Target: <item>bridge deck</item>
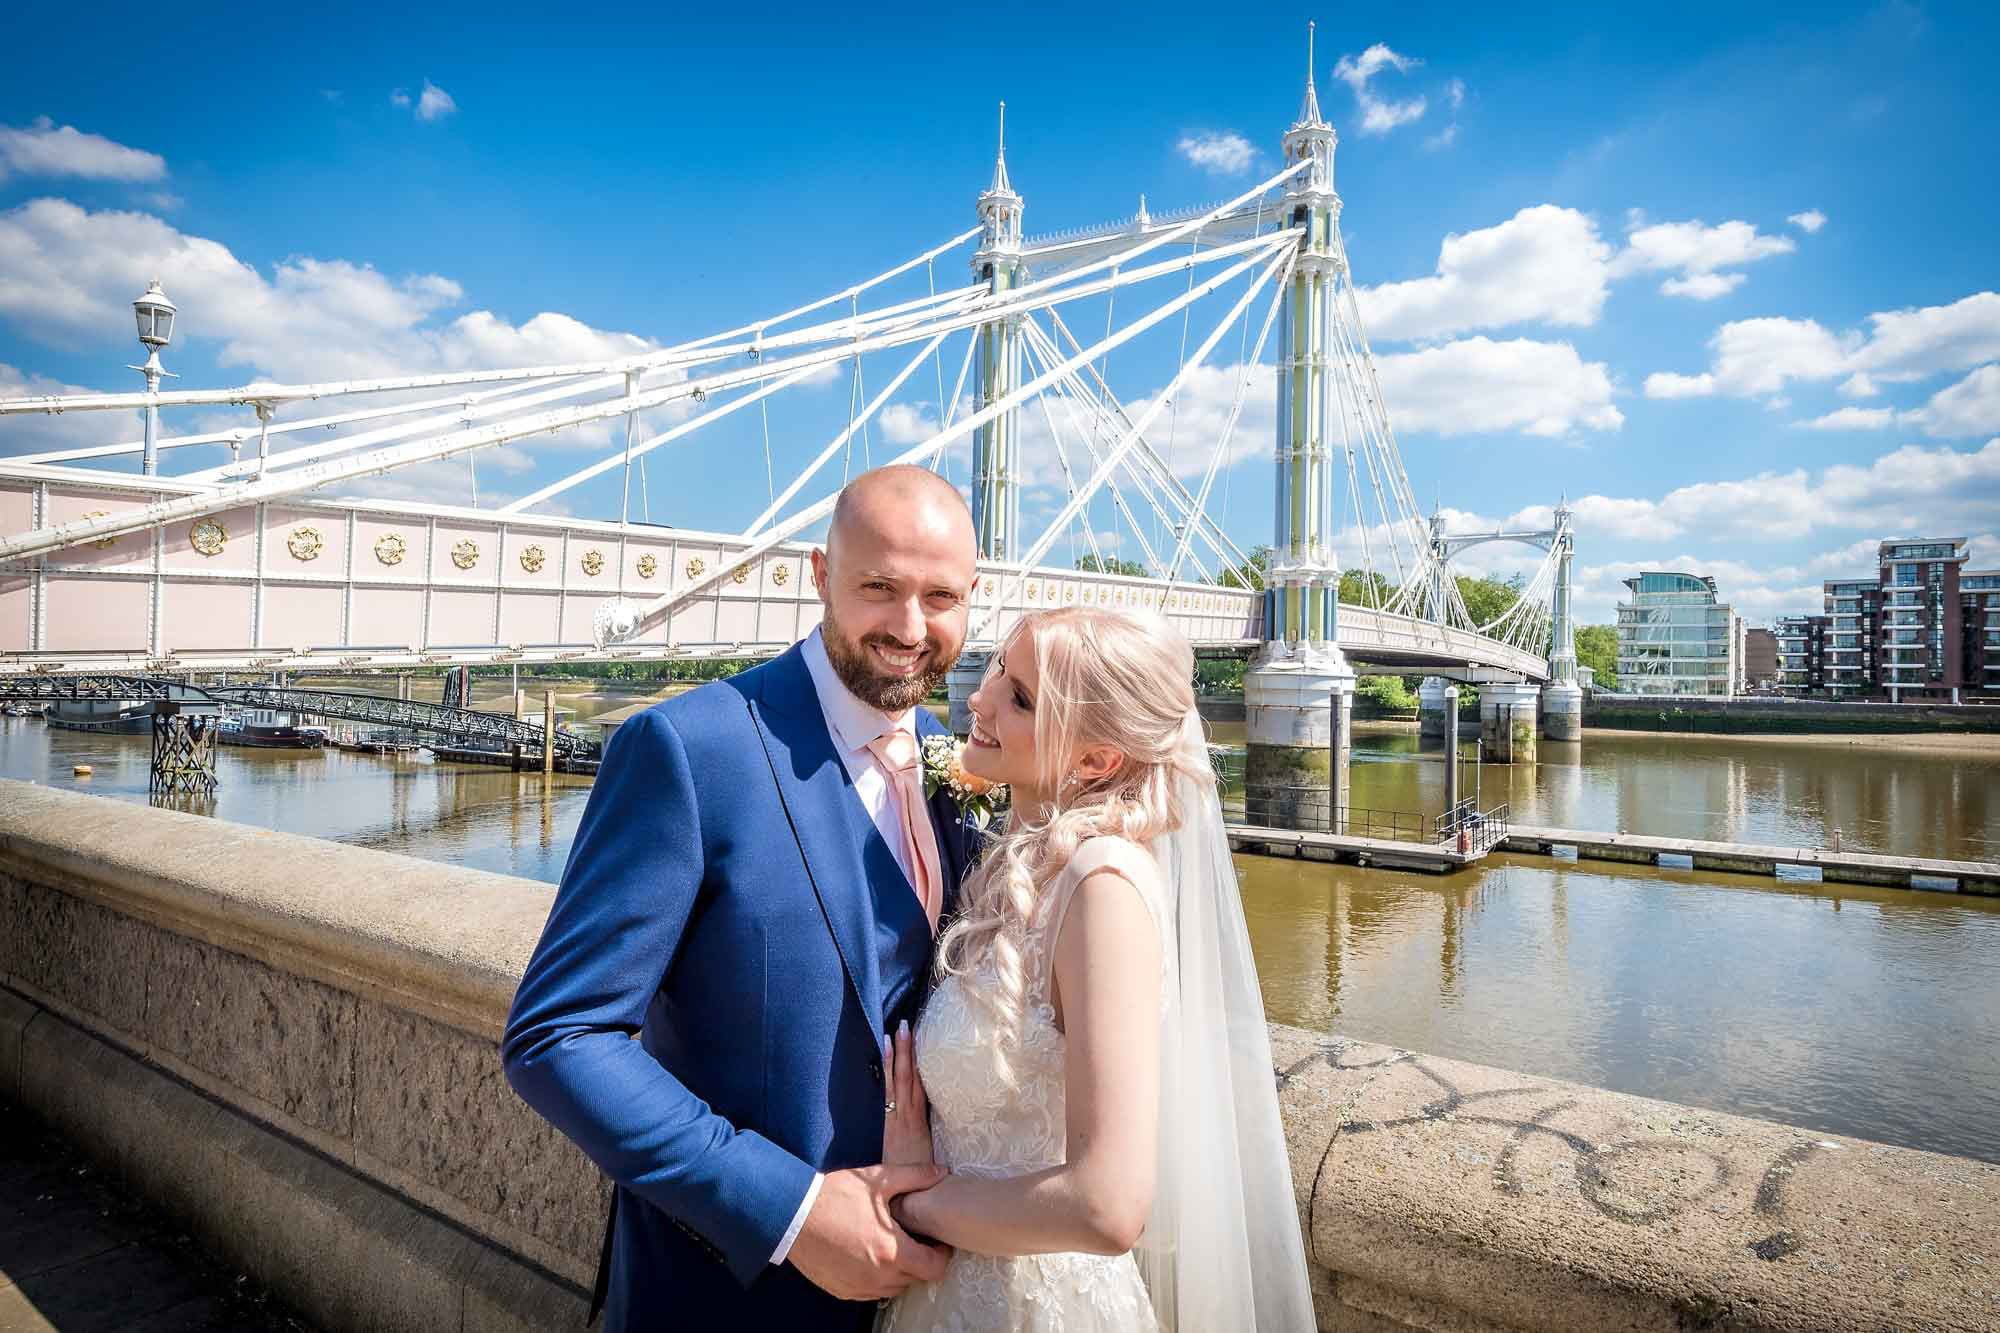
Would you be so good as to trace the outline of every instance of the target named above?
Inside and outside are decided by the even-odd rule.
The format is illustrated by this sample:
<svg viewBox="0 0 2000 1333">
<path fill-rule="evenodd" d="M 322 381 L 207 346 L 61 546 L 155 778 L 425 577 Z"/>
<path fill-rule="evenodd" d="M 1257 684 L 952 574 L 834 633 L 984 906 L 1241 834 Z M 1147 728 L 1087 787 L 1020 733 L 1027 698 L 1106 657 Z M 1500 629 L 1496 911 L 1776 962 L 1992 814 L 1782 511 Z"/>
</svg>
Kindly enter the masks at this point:
<svg viewBox="0 0 2000 1333">
<path fill-rule="evenodd" d="M 817 625 L 821 607 L 811 584 L 808 542 L 782 544 L 747 562 L 742 535 L 407 502 L 304 498 L 242 506 L 200 520 L 73 546 L 30 560 L 0 561 L 0 675 L 25 672 L 361 669 L 419 665 L 765 656 L 781 651 Z M 997 642 L 1024 611 L 1074 605 L 1153 609 L 1168 617 L 1197 648 L 1248 651 L 1262 642 L 1263 594 L 1187 580 L 1173 582 L 1050 567 L 1018 579 L 1022 566 L 984 562 L 974 617 L 978 643 Z M 1360 662 L 1407 670 L 1468 664 L 1541 680 L 1547 667 L 1539 657 L 1477 634 L 1358 607 L 1342 607 L 1339 643 Z M 28 479 L 0 470 L 0 533 L 147 505 L 155 490 L 140 478 Z M 689 598 L 629 642 L 597 649 L 592 624 L 599 609 L 618 597 L 643 602 L 696 586 L 726 568 L 732 576 Z M 1001 608 L 1002 588 L 1018 589 L 1018 599 Z"/>
</svg>

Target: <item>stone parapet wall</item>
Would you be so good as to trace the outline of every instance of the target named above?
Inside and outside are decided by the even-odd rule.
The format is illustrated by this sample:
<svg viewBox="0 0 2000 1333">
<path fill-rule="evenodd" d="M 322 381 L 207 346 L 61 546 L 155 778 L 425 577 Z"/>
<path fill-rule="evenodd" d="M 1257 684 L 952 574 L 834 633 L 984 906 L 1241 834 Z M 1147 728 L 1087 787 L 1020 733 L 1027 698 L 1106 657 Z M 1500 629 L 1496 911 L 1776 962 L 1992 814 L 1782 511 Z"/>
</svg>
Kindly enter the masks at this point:
<svg viewBox="0 0 2000 1333">
<path fill-rule="evenodd" d="M 495 1047 L 511 991 L 548 911 L 549 885 L 0 780 L 0 1092 L 54 1123 L 329 1330 L 579 1328 L 607 1190 L 591 1164 L 518 1101 L 502 1079 Z M 1323 1329 L 1350 1332 L 1570 1329 L 1989 1329 L 2000 1325 L 2000 1169 L 1274 1027 L 1278 1075 Z"/>
</svg>

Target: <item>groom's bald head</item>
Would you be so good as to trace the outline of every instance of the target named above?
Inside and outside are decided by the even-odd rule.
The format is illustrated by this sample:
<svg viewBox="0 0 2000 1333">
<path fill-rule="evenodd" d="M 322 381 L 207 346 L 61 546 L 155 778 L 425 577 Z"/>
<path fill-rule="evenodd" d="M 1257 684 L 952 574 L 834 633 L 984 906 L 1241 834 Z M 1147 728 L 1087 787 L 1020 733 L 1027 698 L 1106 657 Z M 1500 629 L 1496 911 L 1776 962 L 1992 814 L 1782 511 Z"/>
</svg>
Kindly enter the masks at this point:
<svg viewBox="0 0 2000 1333">
<path fill-rule="evenodd" d="M 954 485 L 922 467 L 901 465 L 874 469 L 849 482 L 836 501 L 824 551 L 812 555 L 815 584 L 825 608 L 821 633 L 836 669 L 852 693 L 876 707 L 895 713 L 916 704 L 940 683 L 962 649 L 976 572 L 976 539 L 970 512 Z"/>
<path fill-rule="evenodd" d="M 970 511 L 956 487 L 936 473 L 915 465 L 891 465 L 867 471 L 847 484 L 837 497 L 825 544 L 831 558 L 845 535 L 852 533 L 865 544 L 885 532 L 923 530 L 930 532 L 945 546 L 962 549 L 969 559 L 976 553 L 976 540 Z"/>
</svg>

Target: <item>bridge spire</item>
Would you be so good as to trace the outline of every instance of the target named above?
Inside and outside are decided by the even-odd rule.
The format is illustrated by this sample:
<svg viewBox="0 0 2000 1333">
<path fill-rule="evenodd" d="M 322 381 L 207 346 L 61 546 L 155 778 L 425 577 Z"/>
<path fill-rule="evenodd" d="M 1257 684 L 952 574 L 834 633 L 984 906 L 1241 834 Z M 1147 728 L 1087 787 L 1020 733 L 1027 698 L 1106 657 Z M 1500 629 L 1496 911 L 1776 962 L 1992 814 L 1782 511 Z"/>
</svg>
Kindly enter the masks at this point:
<svg viewBox="0 0 2000 1333">
<path fill-rule="evenodd" d="M 1308 50 L 1306 88 L 1299 115 L 1294 127 L 1325 125 L 1317 100 L 1314 72 L 1314 39 L 1315 23 L 1308 21 Z"/>
</svg>

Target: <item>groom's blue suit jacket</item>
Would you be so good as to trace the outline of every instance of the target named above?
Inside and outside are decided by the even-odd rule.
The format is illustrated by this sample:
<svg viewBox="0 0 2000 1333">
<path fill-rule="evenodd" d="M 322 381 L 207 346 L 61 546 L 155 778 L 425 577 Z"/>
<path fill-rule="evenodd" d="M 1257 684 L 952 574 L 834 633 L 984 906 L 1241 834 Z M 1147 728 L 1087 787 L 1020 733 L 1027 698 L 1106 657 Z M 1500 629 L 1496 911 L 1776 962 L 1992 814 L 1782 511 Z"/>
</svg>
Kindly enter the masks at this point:
<svg viewBox="0 0 2000 1333">
<path fill-rule="evenodd" d="M 833 1300 L 791 1267 L 768 1264 L 816 1172 L 879 1163 L 884 1112 L 879 1036 L 902 1018 L 914 1022 L 928 979 L 934 941 L 909 881 L 855 793 L 798 647 L 765 665 L 659 704 L 621 725 L 606 750 L 547 923 L 514 999 L 501 1049 L 507 1080 L 526 1101 L 580 1146 L 615 1182 L 606 1333 L 673 1328 L 866 1328 L 874 1306 Z M 931 802 L 948 886 L 956 890 L 968 857 L 965 827 L 943 793 Z M 920 736 L 945 732 L 925 709 L 916 710 Z"/>
</svg>

